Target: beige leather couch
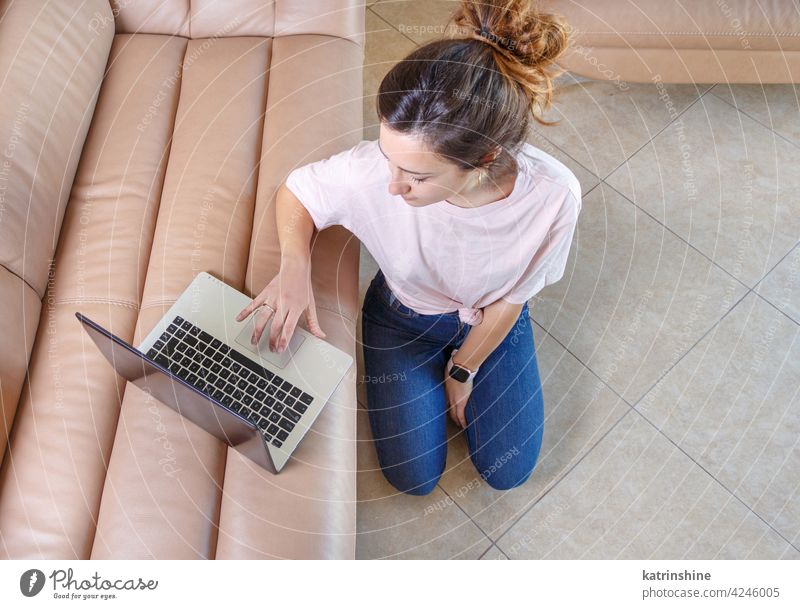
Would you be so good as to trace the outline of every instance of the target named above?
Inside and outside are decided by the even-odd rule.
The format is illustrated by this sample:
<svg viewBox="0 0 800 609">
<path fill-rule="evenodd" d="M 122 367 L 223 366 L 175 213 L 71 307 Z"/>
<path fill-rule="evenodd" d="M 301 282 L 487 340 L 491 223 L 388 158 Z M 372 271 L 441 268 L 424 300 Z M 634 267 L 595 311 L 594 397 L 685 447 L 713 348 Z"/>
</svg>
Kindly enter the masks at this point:
<svg viewBox="0 0 800 609">
<path fill-rule="evenodd" d="M 355 367 L 341 385 L 282 474 L 271 475 L 116 375 L 83 330 L 74 313 L 82 312 L 131 343 L 138 344 L 196 274 L 205 270 L 253 297 L 277 273 L 280 257 L 274 214 L 275 192 L 291 169 L 354 145 L 362 138 L 363 3 L 356 0 L 138 0 L 62 2 L 39 0 L 3 0 L 0 4 L 0 390 L 3 429 L 0 435 L 0 556 L 7 558 L 353 558 L 355 553 L 356 410 Z M 312 255 L 313 279 L 321 326 L 332 343 L 354 356 L 358 302 L 358 242 L 345 230 L 335 226 L 315 236 Z"/>
<path fill-rule="evenodd" d="M 800 83 L 800 11 L 796 0 L 686 0 L 679 2 L 672 0 L 546 0 L 547 9 L 565 15 L 573 31 L 573 46 L 559 63 L 572 73 L 589 78 L 637 82 L 661 81 L 683 83 Z"/>
</svg>

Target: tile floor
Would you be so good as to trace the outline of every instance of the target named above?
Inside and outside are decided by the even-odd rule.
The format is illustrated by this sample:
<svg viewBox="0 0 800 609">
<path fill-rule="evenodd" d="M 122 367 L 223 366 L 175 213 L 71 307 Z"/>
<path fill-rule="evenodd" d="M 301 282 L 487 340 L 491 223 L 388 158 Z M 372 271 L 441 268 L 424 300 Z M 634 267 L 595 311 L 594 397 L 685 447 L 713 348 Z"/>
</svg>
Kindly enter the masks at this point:
<svg viewBox="0 0 800 609">
<path fill-rule="evenodd" d="M 380 473 L 366 414 L 363 386 L 359 386 L 358 558 L 522 558 L 749 559 L 800 558 L 800 127 L 797 91 L 790 85 L 681 85 L 617 84 L 562 76 L 550 118 L 562 118 L 560 126 L 532 130 L 530 142 L 564 162 L 580 178 L 584 205 L 563 280 L 542 290 L 530 303 L 537 357 L 545 394 L 545 436 L 537 468 L 525 485 L 503 493 L 483 484 L 468 457 L 465 438 L 450 421 L 447 469 L 434 493 L 422 497 L 399 494 Z M 453 4 L 442 0 L 368 2 L 366 25 L 368 30 L 364 85 L 365 139 L 378 138 L 374 98 L 380 80 L 394 62 L 441 31 Z M 361 297 L 378 268 L 368 252 L 361 247 Z M 364 370 L 359 346 L 359 375 Z"/>
</svg>

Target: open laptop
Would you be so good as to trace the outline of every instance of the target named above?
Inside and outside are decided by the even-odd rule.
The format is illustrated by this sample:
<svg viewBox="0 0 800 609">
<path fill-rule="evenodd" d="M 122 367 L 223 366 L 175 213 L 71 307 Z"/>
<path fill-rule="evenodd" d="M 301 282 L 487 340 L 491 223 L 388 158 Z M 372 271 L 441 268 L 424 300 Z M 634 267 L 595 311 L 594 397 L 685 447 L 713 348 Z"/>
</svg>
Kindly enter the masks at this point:
<svg viewBox="0 0 800 609">
<path fill-rule="evenodd" d="M 269 330 L 273 317 L 265 328 L 257 345 L 251 344 L 257 310 L 240 322 L 234 317 L 253 300 L 204 271 L 200 272 L 139 346 L 135 348 L 77 311 L 76 316 L 104 355 L 119 374 L 272 473 L 281 471 L 352 364 L 351 356 L 298 326 L 283 353 L 272 352 L 269 348 Z"/>
</svg>

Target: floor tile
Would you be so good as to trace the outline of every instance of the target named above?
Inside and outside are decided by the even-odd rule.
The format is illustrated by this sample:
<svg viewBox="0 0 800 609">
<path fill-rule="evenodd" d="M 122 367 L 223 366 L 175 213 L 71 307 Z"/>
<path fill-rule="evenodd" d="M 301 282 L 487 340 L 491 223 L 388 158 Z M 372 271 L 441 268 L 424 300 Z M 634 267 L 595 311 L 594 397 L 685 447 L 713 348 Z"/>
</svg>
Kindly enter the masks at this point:
<svg viewBox="0 0 800 609">
<path fill-rule="evenodd" d="M 725 273 L 614 190 L 601 183 L 585 197 L 564 276 L 560 281 L 545 288 L 535 296 L 530 310 L 533 318 L 614 390 L 633 405 L 713 324 L 743 296 L 747 288 Z"/>
<path fill-rule="evenodd" d="M 481 560 L 509 560 L 496 546 L 492 545 L 492 546 L 481 558 Z"/>
<path fill-rule="evenodd" d="M 566 73 L 564 84 L 556 89 L 552 106 L 545 116 L 547 121 L 560 120 L 557 126 L 535 126 L 543 135 L 596 175 L 603 178 L 632 155 L 699 97 L 709 87 L 680 84 L 665 84 L 662 89 L 651 83 L 617 83 L 605 81 L 580 80 Z"/>
<path fill-rule="evenodd" d="M 795 321 L 800 323 L 800 243 L 756 286 L 755 291 L 785 313 Z"/>
<path fill-rule="evenodd" d="M 800 449 L 800 326 L 752 291 L 637 405 L 637 410 L 790 542 L 800 542 Z"/>
<path fill-rule="evenodd" d="M 469 456 L 464 432 L 454 434 L 449 441 L 447 466 L 439 484 L 465 511 L 491 539 L 498 539 L 532 505 L 590 450 L 611 427 L 631 408 L 537 325 L 533 324 L 538 368 L 543 387 L 545 407 L 545 421 L 543 442 L 536 468 L 527 481 L 516 488 L 504 491 L 494 489 L 482 480 Z"/>
<path fill-rule="evenodd" d="M 401 493 L 387 481 L 379 467 L 366 411 L 358 407 L 358 431 L 357 522 L 356 557 L 360 559 L 393 558 L 416 559 L 478 559 L 492 543 L 449 497 L 437 486 L 430 495 L 416 496 Z"/>
<path fill-rule="evenodd" d="M 565 165 L 574 173 L 580 184 L 582 195 L 586 194 L 600 182 L 599 178 L 545 138 L 536 129 L 531 129 L 531 133 L 526 141 L 541 150 L 552 156 Z"/>
<path fill-rule="evenodd" d="M 365 58 L 363 72 L 364 134 L 362 139 L 373 140 L 378 139 L 379 129 L 378 117 L 375 107 L 377 91 L 383 78 L 393 65 L 410 53 L 416 46 L 411 40 L 399 33 L 396 29 L 376 15 L 371 9 L 367 9 L 365 26 L 366 32 Z"/>
<path fill-rule="evenodd" d="M 800 149 L 713 95 L 706 95 L 637 154 L 608 178 L 607 182 L 742 282 L 751 287 L 795 245 L 800 235 Z"/>
<path fill-rule="evenodd" d="M 455 0 L 381 0 L 371 7 L 377 14 L 390 23 L 400 32 L 418 44 L 423 44 L 433 40 L 445 37 L 446 25 L 453 11 L 459 6 L 460 2 Z"/>
<path fill-rule="evenodd" d="M 597 446 L 594 450 L 497 542 L 497 546 L 511 559 L 757 559 L 800 558 L 800 553 L 638 414 L 631 410 Z"/>
<path fill-rule="evenodd" d="M 800 87 L 795 84 L 730 84 L 721 83 L 714 86 L 711 93 L 732 104 L 750 116 L 800 146 Z"/>
</svg>

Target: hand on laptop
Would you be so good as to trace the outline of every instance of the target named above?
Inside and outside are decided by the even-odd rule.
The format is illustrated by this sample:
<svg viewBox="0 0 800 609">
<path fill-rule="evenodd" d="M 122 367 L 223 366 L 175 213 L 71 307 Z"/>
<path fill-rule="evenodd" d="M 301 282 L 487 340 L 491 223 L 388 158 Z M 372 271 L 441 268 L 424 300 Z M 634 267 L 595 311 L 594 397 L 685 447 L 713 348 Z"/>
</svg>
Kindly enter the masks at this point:
<svg viewBox="0 0 800 609">
<path fill-rule="evenodd" d="M 270 326 L 269 341 L 269 350 L 281 352 L 285 349 L 294 333 L 299 317 L 304 314 L 310 332 L 321 339 L 326 337 L 318 322 L 310 275 L 310 265 L 291 259 L 282 260 L 280 271 L 255 299 L 237 315 L 236 321 L 241 321 L 256 309 L 255 333 L 251 340 L 252 344 L 257 344 L 267 324 L 274 318 Z"/>
</svg>

